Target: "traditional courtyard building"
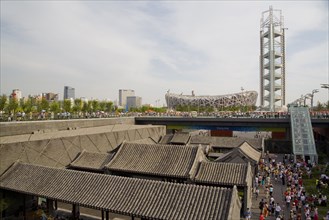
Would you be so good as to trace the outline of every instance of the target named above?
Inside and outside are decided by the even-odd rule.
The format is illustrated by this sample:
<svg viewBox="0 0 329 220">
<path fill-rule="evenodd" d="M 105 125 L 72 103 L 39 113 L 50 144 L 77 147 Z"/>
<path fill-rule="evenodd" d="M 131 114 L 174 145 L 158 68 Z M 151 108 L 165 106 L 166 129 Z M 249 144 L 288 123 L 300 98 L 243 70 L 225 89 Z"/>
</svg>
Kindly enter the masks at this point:
<svg viewBox="0 0 329 220">
<path fill-rule="evenodd" d="M 155 145 L 144 144 L 124 143 L 111 161 L 106 167 L 110 174 L 130 177 L 145 178 L 173 182 L 179 182 L 184 183 L 188 182 L 195 173 L 198 165 L 198 159 L 201 160 L 204 158 L 203 150 L 195 146 L 169 145 L 161 145 L 153 144 Z"/>
<path fill-rule="evenodd" d="M 104 173 L 105 168 L 104 170 L 106 164 L 108 164 L 115 154 L 115 152 L 109 153 L 102 153 L 88 152 L 84 149 L 77 157 L 77 158 L 70 163 L 67 167 L 69 169 L 98 173 Z"/>
<path fill-rule="evenodd" d="M 239 192 L 241 192 L 243 196 L 242 200 L 244 205 L 243 204 L 244 213 L 246 210 L 246 208 L 250 208 L 252 203 L 252 182 L 253 178 L 250 163 L 245 164 L 237 163 L 224 163 L 226 162 L 221 163 L 206 161 L 202 161 L 198 170 L 198 172 L 194 179 L 194 183 L 204 185 L 232 188 L 236 186 Z"/>
<path fill-rule="evenodd" d="M 189 184 L 182 184 L 123 177 L 64 169 L 21 163 L 18 162 L 13 165 L 0 177 L 0 187 L 3 193 L 16 192 L 23 195 L 24 216 L 26 216 L 27 205 L 26 201 L 30 199 L 34 196 L 47 198 L 47 206 L 48 210 L 53 211 L 55 201 L 60 201 L 72 204 L 73 213 L 77 210 L 79 206 L 100 210 L 103 218 L 109 219 L 109 213 L 115 213 L 124 216 L 128 216 L 132 219 L 193 219 L 197 220 L 202 219 L 208 219 L 235 220 L 240 218 L 240 213 L 241 205 L 236 187 L 230 188 L 224 188 L 208 186 L 201 186 Z"/>
<path fill-rule="evenodd" d="M 257 167 L 259 162 L 261 158 L 262 153 L 258 151 L 252 147 L 246 142 L 245 142 L 238 147 L 227 153 L 223 155 L 214 161 L 218 162 L 222 162 L 237 163 L 250 163 L 254 175 L 257 171 Z"/>
</svg>

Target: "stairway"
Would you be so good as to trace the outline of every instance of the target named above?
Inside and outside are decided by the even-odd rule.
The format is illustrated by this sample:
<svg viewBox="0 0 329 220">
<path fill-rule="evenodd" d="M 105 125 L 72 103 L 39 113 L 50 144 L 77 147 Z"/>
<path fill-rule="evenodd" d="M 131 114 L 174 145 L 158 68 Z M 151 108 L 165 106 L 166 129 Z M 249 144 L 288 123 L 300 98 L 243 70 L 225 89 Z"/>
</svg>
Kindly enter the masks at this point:
<svg viewBox="0 0 329 220">
<path fill-rule="evenodd" d="M 307 163 L 310 159 L 311 162 L 317 162 L 317 155 L 316 148 L 314 140 L 313 131 L 308 107 L 296 107 L 294 106 L 289 108 L 292 138 L 293 148 L 293 153 L 295 157 L 295 160 L 299 158 L 303 158 Z"/>
</svg>

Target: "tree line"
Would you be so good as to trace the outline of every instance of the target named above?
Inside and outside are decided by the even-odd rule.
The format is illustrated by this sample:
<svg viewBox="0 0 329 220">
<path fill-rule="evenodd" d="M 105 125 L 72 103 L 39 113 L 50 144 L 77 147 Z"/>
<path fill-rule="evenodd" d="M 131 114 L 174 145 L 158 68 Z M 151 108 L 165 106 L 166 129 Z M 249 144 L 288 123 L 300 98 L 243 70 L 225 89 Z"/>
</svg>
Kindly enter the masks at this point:
<svg viewBox="0 0 329 220">
<path fill-rule="evenodd" d="M 8 97 L 5 95 L 0 96 L 0 111 L 2 115 L 10 116 L 14 117 L 21 116 L 21 114 L 29 114 L 52 113 L 56 117 L 60 113 L 67 113 L 79 115 L 84 114 L 84 115 L 94 113 L 96 112 L 111 113 L 117 110 L 112 101 L 104 101 L 94 100 L 86 102 L 81 99 L 73 99 L 75 100 L 68 99 L 61 101 L 49 101 L 44 98 L 39 98 L 31 97 L 24 99 L 24 98 L 19 100 L 14 97 Z"/>
</svg>

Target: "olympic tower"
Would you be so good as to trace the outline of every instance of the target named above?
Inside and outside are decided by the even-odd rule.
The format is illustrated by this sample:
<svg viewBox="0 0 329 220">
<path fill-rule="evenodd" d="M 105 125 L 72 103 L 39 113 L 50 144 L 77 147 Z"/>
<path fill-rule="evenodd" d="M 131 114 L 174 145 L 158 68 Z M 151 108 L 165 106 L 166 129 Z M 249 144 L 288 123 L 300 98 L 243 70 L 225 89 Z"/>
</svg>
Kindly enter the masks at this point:
<svg viewBox="0 0 329 220">
<path fill-rule="evenodd" d="M 269 10 L 263 12 L 262 15 L 260 27 L 260 104 L 265 110 L 270 111 L 277 111 L 281 109 L 285 104 L 285 31 L 283 18 L 281 10 L 275 10 L 270 6 Z"/>
</svg>

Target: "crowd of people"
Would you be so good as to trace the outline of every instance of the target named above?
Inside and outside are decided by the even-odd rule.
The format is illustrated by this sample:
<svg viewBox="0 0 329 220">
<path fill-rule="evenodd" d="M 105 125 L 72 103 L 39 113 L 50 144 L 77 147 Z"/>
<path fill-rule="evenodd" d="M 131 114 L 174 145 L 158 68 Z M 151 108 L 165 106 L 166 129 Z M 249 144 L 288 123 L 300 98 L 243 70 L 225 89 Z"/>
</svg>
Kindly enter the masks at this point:
<svg viewBox="0 0 329 220">
<path fill-rule="evenodd" d="M 272 158 L 268 155 L 259 162 L 258 172 L 255 176 L 254 185 L 254 193 L 256 200 L 260 199 L 259 201 L 259 220 L 264 220 L 271 216 L 275 216 L 270 219 L 281 220 L 319 220 L 318 207 L 319 205 L 327 206 L 327 200 L 326 195 L 321 195 L 321 192 L 317 195 L 311 195 L 306 192 L 303 183 L 302 175 L 305 174 L 312 175 L 311 169 L 315 164 L 307 163 L 301 159 L 295 163 L 293 157 L 289 155 L 285 155 L 282 159 L 283 162 L 278 162 L 276 158 Z M 321 175 L 321 178 L 318 180 L 317 187 L 324 187 L 320 184 L 328 184 L 329 179 L 326 175 Z M 259 198 L 260 189 L 266 194 L 263 197 Z M 282 193 L 282 197 L 276 197 L 278 201 L 274 198 L 274 194 L 278 195 Z M 327 220 L 329 220 L 329 210 L 328 212 Z"/>
</svg>

